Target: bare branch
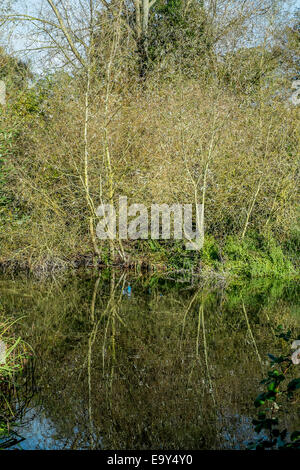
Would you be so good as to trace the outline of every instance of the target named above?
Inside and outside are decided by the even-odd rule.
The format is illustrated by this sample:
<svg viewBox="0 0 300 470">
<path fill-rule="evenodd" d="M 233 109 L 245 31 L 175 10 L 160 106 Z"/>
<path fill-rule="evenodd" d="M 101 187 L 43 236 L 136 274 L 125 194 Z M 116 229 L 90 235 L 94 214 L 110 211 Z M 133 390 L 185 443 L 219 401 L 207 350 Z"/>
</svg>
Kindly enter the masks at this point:
<svg viewBox="0 0 300 470">
<path fill-rule="evenodd" d="M 151 7 L 155 4 L 157 0 L 154 0 L 150 1 L 149 5 L 149 9 L 151 9 Z"/>
<path fill-rule="evenodd" d="M 60 25 L 60 28 L 64 34 L 67 41 L 73 53 L 80 63 L 85 67 L 85 62 L 81 55 L 78 51 L 75 45 L 67 28 L 65 25 L 60 13 L 55 5 L 52 0 L 47 0 L 47 1 L 51 7 Z"/>
<path fill-rule="evenodd" d="M 32 16 L 23 14 L 15 14 L 11 15 L 7 15 L 2 18 L 5 20 L 11 20 L 30 21 L 36 21 L 41 22 L 45 24 L 49 25 L 58 29 L 61 29 L 61 27 L 57 24 L 48 20 L 45 19 Z"/>
</svg>

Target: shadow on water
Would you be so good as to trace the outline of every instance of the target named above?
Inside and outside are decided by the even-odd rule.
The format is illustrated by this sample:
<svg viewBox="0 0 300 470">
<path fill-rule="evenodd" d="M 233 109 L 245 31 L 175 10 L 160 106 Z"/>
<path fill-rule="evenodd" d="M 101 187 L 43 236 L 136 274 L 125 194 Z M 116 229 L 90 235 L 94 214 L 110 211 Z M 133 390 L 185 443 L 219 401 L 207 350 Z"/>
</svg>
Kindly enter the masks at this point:
<svg viewBox="0 0 300 470">
<path fill-rule="evenodd" d="M 0 279 L 1 304 L 7 316 L 24 315 L 22 322 L 16 326 L 19 335 L 32 346 L 35 355 L 18 384 L 18 400 L 14 402 L 14 422 L 11 426 L 11 434 L 1 445 L 26 449 L 194 449 L 245 448 L 247 442 L 254 437 L 251 422 L 255 414 L 253 403 L 264 371 L 267 365 L 267 353 L 280 351 L 280 345 L 274 334 L 274 329 L 281 324 L 296 331 L 299 327 L 298 292 L 296 286 L 271 282 L 267 280 L 216 288 L 206 285 L 193 285 L 152 277 L 134 276 L 123 273 L 103 271 L 99 274 L 86 274 L 40 282 L 30 279 Z M 299 422 L 296 409 L 284 417 L 286 426 L 293 431 Z M 34 386 L 28 387 L 28 375 L 34 369 Z"/>
</svg>

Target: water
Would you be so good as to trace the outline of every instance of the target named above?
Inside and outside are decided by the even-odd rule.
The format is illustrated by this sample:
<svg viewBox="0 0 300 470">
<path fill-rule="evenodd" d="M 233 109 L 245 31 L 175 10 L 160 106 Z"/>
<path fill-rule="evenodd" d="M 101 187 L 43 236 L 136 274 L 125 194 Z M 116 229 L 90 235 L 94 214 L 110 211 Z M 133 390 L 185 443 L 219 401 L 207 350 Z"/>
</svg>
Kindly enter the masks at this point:
<svg viewBox="0 0 300 470">
<path fill-rule="evenodd" d="M 294 283 L 284 284 L 265 280 L 230 286 L 185 282 L 140 275 L 103 272 L 71 275 L 66 278 L 41 281 L 18 277 L 14 279 L 0 278 L 1 312 L 8 318 L 22 317 L 15 327 L 15 332 L 33 348 L 34 355 L 27 365 L 25 374 L 18 379 L 17 391 L 12 405 L 15 411 L 14 441 L 10 440 L 10 448 L 34 449 L 243 449 L 255 435 L 251 422 L 256 413 L 253 403 L 260 387 L 259 383 L 267 367 L 267 353 L 280 353 L 281 344 L 274 337 L 274 329 L 279 323 L 299 334 L 299 291 Z M 291 432 L 299 426 L 299 410 L 295 407 L 282 417 L 283 423 Z"/>
</svg>

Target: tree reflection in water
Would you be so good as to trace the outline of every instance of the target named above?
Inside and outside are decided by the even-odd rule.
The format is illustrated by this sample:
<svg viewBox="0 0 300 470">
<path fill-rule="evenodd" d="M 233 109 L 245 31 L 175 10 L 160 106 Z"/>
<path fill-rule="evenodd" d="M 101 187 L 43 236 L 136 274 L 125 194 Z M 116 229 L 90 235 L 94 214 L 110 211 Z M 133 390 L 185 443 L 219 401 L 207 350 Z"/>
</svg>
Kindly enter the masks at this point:
<svg viewBox="0 0 300 470">
<path fill-rule="evenodd" d="M 253 402 L 258 390 L 268 352 L 280 350 L 280 344 L 274 339 L 273 330 L 280 323 L 296 331 L 299 326 L 295 303 L 296 295 L 294 286 L 277 284 L 264 280 L 237 286 L 221 287 L 177 283 L 158 278 L 112 271 L 39 282 L 28 279 L 14 279 L 15 294 L 2 292 L 4 306 L 9 316 L 17 312 L 25 315 L 18 332 L 35 350 L 35 379 L 34 396 L 26 406 L 34 407 L 40 421 L 38 439 L 33 424 L 26 434 L 26 448 L 113 449 L 199 449 L 244 448 L 253 435 L 251 421 L 255 413 Z M 297 426 L 297 409 L 285 417 L 286 425 L 290 430 Z M 11 281 L 6 280 L 0 285 L 8 287 Z M 22 297 L 22 292 L 32 292 L 31 296 Z M 17 391 L 25 396 L 22 385 Z M 131 295 L 127 295 L 129 285 Z"/>
</svg>

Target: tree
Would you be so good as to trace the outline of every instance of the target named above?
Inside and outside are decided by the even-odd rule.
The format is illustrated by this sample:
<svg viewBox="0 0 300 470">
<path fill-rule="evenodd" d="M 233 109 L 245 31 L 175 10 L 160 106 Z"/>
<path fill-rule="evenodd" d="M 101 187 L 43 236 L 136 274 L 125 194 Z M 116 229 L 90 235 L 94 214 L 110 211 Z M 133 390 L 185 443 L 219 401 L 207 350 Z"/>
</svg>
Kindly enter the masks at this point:
<svg viewBox="0 0 300 470">
<path fill-rule="evenodd" d="M 28 64 L 25 62 L 13 56 L 6 53 L 4 49 L 0 47 L 0 80 L 6 80 L 13 84 L 16 88 L 23 88 L 26 84 L 29 78 L 33 76 Z"/>
<path fill-rule="evenodd" d="M 77 169 L 80 180 L 82 184 L 86 201 L 86 207 L 89 215 L 88 220 L 89 231 L 94 253 L 100 255 L 95 236 L 95 225 L 96 213 L 94 201 L 90 192 L 90 134 L 91 112 L 92 82 L 97 84 L 94 73 L 94 41 L 98 26 L 96 19 L 96 13 L 102 4 L 97 0 L 89 0 L 88 12 L 80 0 L 72 2 L 72 7 L 68 9 L 65 2 L 56 3 L 52 0 L 45 0 L 44 5 L 48 6 L 47 10 L 42 11 L 39 17 L 20 13 L 13 13 L 2 16 L 4 22 L 10 21 L 17 22 L 28 22 L 32 25 L 35 34 L 33 38 L 35 49 L 42 50 L 46 49 L 53 52 L 52 58 L 59 59 L 60 63 L 67 69 L 71 69 L 74 77 L 81 77 L 81 86 L 84 90 L 84 97 L 82 109 L 82 145 L 83 149 L 82 156 L 82 170 Z M 110 120 L 110 99 L 112 71 L 116 54 L 119 47 L 121 14 L 124 0 L 119 0 L 114 3 L 114 16 L 110 18 L 111 30 L 109 47 L 104 72 L 105 81 L 101 85 L 104 96 L 103 145 L 109 191 L 109 202 L 112 202 L 114 185 L 108 134 L 108 124 Z M 112 258 L 114 251 L 113 241 L 110 245 Z"/>
<path fill-rule="evenodd" d="M 207 14 L 202 1 L 190 1 L 188 6 L 181 0 L 159 0 L 154 7 L 151 17 L 149 32 L 149 56 L 152 63 L 161 66 L 165 63 L 166 65 L 171 60 L 175 66 L 175 70 L 187 70 L 191 74 L 192 69 L 196 70 L 195 63 L 201 64 L 203 58 L 207 57 L 210 53 L 212 44 L 211 39 L 212 39 Z"/>
<path fill-rule="evenodd" d="M 295 12 L 292 22 L 287 26 L 278 34 L 276 42 L 274 49 L 277 50 L 281 57 L 280 58 L 281 65 L 283 70 L 288 74 L 289 78 L 296 79 L 300 79 L 300 9 Z"/>
<path fill-rule="evenodd" d="M 152 8 L 158 0 L 133 0 L 134 6 L 135 20 L 134 33 L 137 46 L 137 50 L 139 59 L 139 74 L 140 78 L 144 79 L 146 75 L 148 67 L 149 59 L 149 41 L 148 43 L 149 20 L 151 8 Z"/>
<path fill-rule="evenodd" d="M 241 47 L 247 32 L 255 30 L 259 37 L 259 28 L 265 29 L 265 20 L 284 0 L 254 0 L 238 2 L 234 0 L 123 0 L 91 0 L 84 3 L 79 0 L 73 0 L 67 4 L 64 0 L 58 2 L 54 0 L 43 0 L 40 13 L 35 16 L 20 12 L 2 13 L 2 24 L 11 21 L 15 24 L 28 21 L 31 25 L 33 49 L 47 52 L 52 62 L 78 69 L 86 66 L 91 45 L 90 41 L 104 30 L 113 32 L 115 22 L 120 20 L 122 26 L 119 47 L 124 43 L 123 56 L 136 57 L 139 77 L 144 81 L 150 64 L 163 62 L 167 56 L 175 56 L 177 63 L 185 65 L 188 60 L 201 58 L 208 54 L 233 51 Z M 107 46 L 102 42 L 96 46 L 102 51 Z M 114 34 L 110 34 L 110 41 Z"/>
</svg>

